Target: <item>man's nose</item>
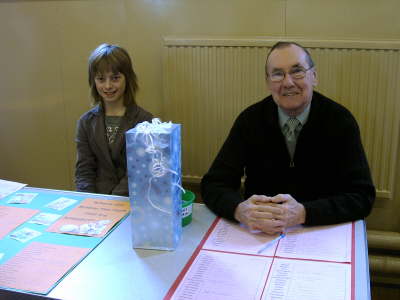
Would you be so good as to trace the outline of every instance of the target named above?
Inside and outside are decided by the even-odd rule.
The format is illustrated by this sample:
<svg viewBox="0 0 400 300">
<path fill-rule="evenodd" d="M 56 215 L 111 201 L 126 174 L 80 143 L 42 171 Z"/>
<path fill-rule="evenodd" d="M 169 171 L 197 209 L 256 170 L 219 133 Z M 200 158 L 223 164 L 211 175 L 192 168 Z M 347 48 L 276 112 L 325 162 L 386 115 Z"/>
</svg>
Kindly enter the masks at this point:
<svg viewBox="0 0 400 300">
<path fill-rule="evenodd" d="M 284 78 L 282 82 L 283 85 L 287 87 L 295 85 L 294 84 L 294 82 L 290 74 L 288 73 L 286 73 Z"/>
</svg>

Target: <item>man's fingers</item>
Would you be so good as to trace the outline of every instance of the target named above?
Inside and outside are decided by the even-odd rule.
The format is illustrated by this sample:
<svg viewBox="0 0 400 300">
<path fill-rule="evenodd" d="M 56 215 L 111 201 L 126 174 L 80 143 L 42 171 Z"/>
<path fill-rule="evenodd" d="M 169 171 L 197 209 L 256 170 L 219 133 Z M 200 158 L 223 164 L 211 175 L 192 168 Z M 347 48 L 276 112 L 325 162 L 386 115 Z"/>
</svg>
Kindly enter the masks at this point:
<svg viewBox="0 0 400 300">
<path fill-rule="evenodd" d="M 262 220 L 260 221 L 267 220 L 282 220 L 285 218 L 285 214 L 280 212 L 279 213 L 267 212 L 254 211 L 249 215 L 249 219 L 250 219 L 254 221 Z"/>
<path fill-rule="evenodd" d="M 276 204 L 289 202 L 290 201 L 295 199 L 289 194 L 279 194 L 270 198 L 271 203 L 276 203 Z"/>
<path fill-rule="evenodd" d="M 255 211 L 251 213 L 251 219 L 256 219 L 254 220 L 260 219 L 262 220 L 267 219 L 273 219 L 275 218 L 273 213 L 269 212 L 265 212 Z"/>
<path fill-rule="evenodd" d="M 247 200 L 255 204 L 270 203 L 272 198 L 264 195 L 253 195 Z"/>
<path fill-rule="evenodd" d="M 257 219 L 253 219 L 248 223 L 248 227 L 252 230 L 259 230 L 264 232 L 268 234 L 275 234 L 284 231 L 285 227 L 285 222 L 284 220 L 274 219 L 269 219 L 255 218 Z"/>
<path fill-rule="evenodd" d="M 263 205 L 258 205 L 254 207 L 254 211 L 262 213 L 268 213 L 273 215 L 276 216 L 284 214 L 285 208 L 284 208 L 280 205 L 273 205 L 265 204 Z"/>
<path fill-rule="evenodd" d="M 259 221 L 258 223 L 261 228 L 280 228 L 284 227 L 285 224 L 284 221 L 276 219 L 267 219 L 265 220 Z"/>
<path fill-rule="evenodd" d="M 274 197 L 269 197 L 261 195 L 253 195 L 245 201 L 239 204 L 235 211 L 235 218 L 240 222 L 246 225 L 251 230 L 260 230 L 266 233 L 271 234 L 282 232 L 288 226 L 288 208 L 286 204 L 291 203 L 290 199 L 292 199 L 290 195 L 287 195 L 290 201 L 282 202 L 282 201 L 288 199 L 283 195 L 278 195 Z M 279 203 L 284 203 L 284 205 Z"/>
</svg>

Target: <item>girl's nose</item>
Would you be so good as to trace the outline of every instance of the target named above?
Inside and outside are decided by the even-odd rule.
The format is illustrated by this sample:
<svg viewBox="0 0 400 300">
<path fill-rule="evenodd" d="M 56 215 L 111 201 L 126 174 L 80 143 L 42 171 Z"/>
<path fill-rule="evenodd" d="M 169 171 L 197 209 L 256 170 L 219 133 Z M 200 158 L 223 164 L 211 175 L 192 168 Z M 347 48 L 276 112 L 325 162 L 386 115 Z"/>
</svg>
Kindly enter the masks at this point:
<svg viewBox="0 0 400 300">
<path fill-rule="evenodd" d="M 105 82 L 105 88 L 107 88 L 107 89 L 111 87 L 111 80 L 110 79 L 106 79 Z"/>
</svg>

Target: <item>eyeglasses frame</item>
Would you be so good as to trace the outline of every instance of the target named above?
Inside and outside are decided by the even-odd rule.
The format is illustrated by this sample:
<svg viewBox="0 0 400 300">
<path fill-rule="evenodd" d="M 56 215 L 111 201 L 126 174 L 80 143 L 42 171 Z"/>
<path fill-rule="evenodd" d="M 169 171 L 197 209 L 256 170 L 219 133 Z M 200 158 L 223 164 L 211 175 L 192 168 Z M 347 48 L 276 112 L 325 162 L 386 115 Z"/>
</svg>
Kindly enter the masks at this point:
<svg viewBox="0 0 400 300">
<path fill-rule="evenodd" d="M 290 72 L 283 72 L 283 78 L 280 80 L 272 80 L 272 79 L 271 75 L 267 73 L 267 79 L 268 77 L 271 81 L 272 82 L 276 83 L 281 82 L 285 79 L 286 75 L 288 75 L 294 80 L 298 80 L 303 79 L 306 75 L 307 72 L 313 68 L 314 68 L 314 65 L 313 65 L 306 69 L 305 70 L 302 66 L 301 68 L 303 68 L 302 72 L 304 72 L 304 75 L 301 77 L 296 78 L 291 76 Z"/>
</svg>

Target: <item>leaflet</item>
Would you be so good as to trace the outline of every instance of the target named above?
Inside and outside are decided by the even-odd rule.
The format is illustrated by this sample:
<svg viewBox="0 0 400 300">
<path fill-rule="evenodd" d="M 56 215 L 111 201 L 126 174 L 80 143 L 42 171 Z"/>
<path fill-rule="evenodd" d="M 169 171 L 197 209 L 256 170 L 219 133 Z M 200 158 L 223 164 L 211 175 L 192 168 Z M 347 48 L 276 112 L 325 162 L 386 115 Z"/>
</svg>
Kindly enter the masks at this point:
<svg viewBox="0 0 400 300">
<path fill-rule="evenodd" d="M 27 247 L 0 266 L 0 286 L 39 293 L 47 293 L 69 269 L 80 261 L 91 249 L 35 242 L 31 242 Z"/>
<path fill-rule="evenodd" d="M 25 186 L 26 186 L 26 184 L 10 181 L 0 179 L 0 199 L 9 195 L 17 191 Z"/>
<path fill-rule="evenodd" d="M 85 199 L 76 207 L 49 227 L 47 231 L 59 233 L 100 237 L 104 236 L 108 231 L 128 213 L 130 209 L 129 202 L 125 201 L 94 199 Z"/>
<path fill-rule="evenodd" d="M 24 208 L 15 207 L 9 206 L 0 206 L 0 239 L 7 235 L 11 231 L 23 223 L 39 212 L 39 210 Z"/>
</svg>

